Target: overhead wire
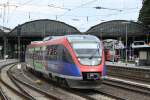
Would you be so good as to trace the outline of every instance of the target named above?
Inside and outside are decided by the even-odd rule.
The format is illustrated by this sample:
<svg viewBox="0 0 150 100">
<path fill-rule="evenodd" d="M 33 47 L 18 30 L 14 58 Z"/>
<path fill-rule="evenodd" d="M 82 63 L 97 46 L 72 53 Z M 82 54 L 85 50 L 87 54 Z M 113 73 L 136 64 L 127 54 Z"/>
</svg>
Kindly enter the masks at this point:
<svg viewBox="0 0 150 100">
<path fill-rule="evenodd" d="M 68 11 L 67 11 L 61 15 L 59 15 L 59 18 L 65 15 L 69 12 L 80 8 L 86 5 L 96 2 L 98 0 L 92 0 L 90 1 L 85 3 L 75 7 Z"/>
<path fill-rule="evenodd" d="M 25 2 L 20 5 L 23 6 L 30 3 L 34 1 L 35 0 L 29 0 Z"/>
<path fill-rule="evenodd" d="M 18 8 L 26 5 L 34 1 L 35 0 L 29 0 L 19 5 L 13 9 L 8 18 L 10 21 L 12 17 L 15 12 Z"/>
<path fill-rule="evenodd" d="M 137 11 L 127 11 L 129 12 L 125 12 L 112 14 L 103 15 L 105 18 L 116 15 L 122 14 L 126 14 L 129 13 L 127 14 L 132 13 Z M 101 19 L 100 18 L 100 20 L 101 20 Z"/>
<path fill-rule="evenodd" d="M 105 8 L 105 7 L 102 7 L 104 11 L 106 9 L 106 10 L 116 10 L 120 12 L 116 14 L 116 13 L 115 14 L 108 14 L 103 16 L 111 15 L 112 16 L 112 15 L 119 15 L 119 14 L 128 13 L 126 11 L 130 10 L 131 11 L 131 10 L 135 10 L 138 9 L 137 7 L 133 7 L 133 8 L 124 8 L 124 9 L 119 9 L 117 8 L 115 9 L 115 8 Z M 58 15 L 59 18 L 61 18 L 62 16 L 74 16 L 74 15 L 66 15 L 69 12 L 77 9 L 76 9 L 81 8 L 81 7 L 84 8 L 85 5 L 90 4 L 97 1 L 97 0 L 93 0 L 83 4 L 85 4 L 80 5 L 73 8 L 71 10 L 67 11 L 63 14 L 62 15 Z M 95 16 L 99 16 L 99 15 L 93 15 L 93 16 L 79 16 L 79 17 L 95 17 Z M 133 11 L 132 11 L 133 12 Z M 121 13 L 120 13 L 121 12 Z M 76 17 L 76 16 L 75 17 Z"/>
<path fill-rule="evenodd" d="M 88 16 L 90 15 L 85 16 L 87 15 L 83 16 L 78 16 L 74 15 L 76 16 L 72 15 L 65 15 L 68 13 L 72 11 L 76 10 L 80 8 L 87 8 L 85 6 L 93 3 L 99 0 L 92 0 L 87 2 L 72 8 L 70 8 L 72 9 L 66 7 L 66 9 L 70 9 L 71 10 L 68 10 L 61 15 L 57 15 L 58 18 L 62 18 L 60 17 L 65 16 L 78 17 L 91 17 L 100 16 L 102 15 L 94 15 Z M 103 16 L 107 16 L 105 17 L 110 16 L 116 15 L 123 14 L 124 10 L 125 12 L 126 13 L 127 13 L 126 10 L 128 11 L 129 10 L 133 10 L 138 8 L 133 8 L 135 7 L 131 8 L 122 9 L 123 11 L 121 13 L 117 13 L 104 15 Z M 19 7 L 25 6 L 26 5 L 36 0 L 29 0 L 25 1 L 25 2 L 20 4 Z M 15 8 L 14 12 L 12 14 L 16 11 L 17 8 Z M 109 9 L 111 9 L 110 7 Z M 56 7 L 57 9 L 57 6 Z M 58 6 L 58 8 L 59 8 L 59 7 Z M 61 7 L 60 6 L 60 8 L 61 8 Z M 65 7 L 64 6 L 64 8 L 65 8 Z M 12 16 L 11 15 L 11 17 L 12 17 Z"/>
</svg>

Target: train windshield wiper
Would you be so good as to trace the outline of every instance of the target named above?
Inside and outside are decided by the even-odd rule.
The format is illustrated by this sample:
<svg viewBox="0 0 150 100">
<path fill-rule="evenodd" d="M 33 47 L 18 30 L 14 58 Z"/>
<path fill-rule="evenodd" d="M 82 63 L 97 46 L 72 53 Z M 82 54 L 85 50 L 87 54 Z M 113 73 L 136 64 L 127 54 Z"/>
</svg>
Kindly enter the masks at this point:
<svg viewBox="0 0 150 100">
<path fill-rule="evenodd" d="M 99 50 L 100 49 L 96 49 L 95 53 L 94 51 L 93 54 L 89 57 L 88 58 L 88 59 L 92 59 L 97 53 Z"/>
</svg>

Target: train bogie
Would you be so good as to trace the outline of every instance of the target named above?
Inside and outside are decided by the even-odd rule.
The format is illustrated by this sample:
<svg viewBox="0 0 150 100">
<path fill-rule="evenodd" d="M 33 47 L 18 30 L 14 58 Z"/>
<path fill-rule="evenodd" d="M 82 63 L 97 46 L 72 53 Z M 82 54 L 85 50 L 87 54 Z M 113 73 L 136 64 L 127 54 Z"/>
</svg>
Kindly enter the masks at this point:
<svg viewBox="0 0 150 100">
<path fill-rule="evenodd" d="M 102 80 L 94 80 L 96 81 L 92 80 L 79 80 L 67 79 L 67 82 L 70 88 L 74 88 L 85 89 L 91 89 L 100 88 L 102 83 Z"/>
</svg>

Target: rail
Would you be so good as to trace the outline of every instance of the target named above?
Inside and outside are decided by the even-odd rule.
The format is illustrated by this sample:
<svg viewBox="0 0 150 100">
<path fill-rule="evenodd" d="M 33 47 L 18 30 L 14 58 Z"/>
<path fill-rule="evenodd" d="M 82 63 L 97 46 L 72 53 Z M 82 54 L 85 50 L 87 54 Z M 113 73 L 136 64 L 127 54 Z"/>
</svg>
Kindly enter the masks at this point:
<svg viewBox="0 0 150 100">
<path fill-rule="evenodd" d="M 12 87 L 7 83 L 3 80 L 2 79 L 2 78 L 0 78 L 0 82 L 3 84 L 12 91 L 16 94 L 22 97 L 23 98 L 30 100 L 32 99 L 28 96 L 29 95 L 23 94 L 24 93 L 18 91 Z M 11 65 L 12 66 L 16 65 L 14 64 L 18 62 L 12 62 L 7 64 L 6 64 L 2 66 L 1 65 L 0 71 L 1 73 L 1 70 L 5 67 Z M 3 95 L 3 92 L 1 90 L 1 95 Z M 5 97 L 7 97 L 6 94 Z M 1 77 L 1 74 L 0 76 Z"/>
<path fill-rule="evenodd" d="M 4 100 L 9 100 L 9 98 L 8 98 L 6 94 L 5 96 L 5 94 L 1 87 L 0 86 L 0 91 L 1 99 Z"/>
<path fill-rule="evenodd" d="M 146 68 L 136 67 L 126 67 L 119 65 L 121 66 L 117 65 L 118 66 L 114 65 L 106 65 L 107 69 L 107 75 L 109 76 L 113 76 L 123 78 L 134 80 L 148 83 L 149 81 L 150 83 L 150 68 Z"/>
</svg>

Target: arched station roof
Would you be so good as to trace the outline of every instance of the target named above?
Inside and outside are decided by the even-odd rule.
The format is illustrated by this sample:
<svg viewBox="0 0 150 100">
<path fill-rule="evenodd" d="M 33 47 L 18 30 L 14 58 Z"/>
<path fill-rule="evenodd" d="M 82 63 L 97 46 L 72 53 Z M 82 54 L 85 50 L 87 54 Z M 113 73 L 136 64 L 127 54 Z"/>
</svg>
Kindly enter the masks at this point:
<svg viewBox="0 0 150 100">
<path fill-rule="evenodd" d="M 132 37 L 133 36 L 141 36 L 145 34 L 147 33 L 145 32 L 149 29 L 147 27 L 139 23 L 131 21 L 123 20 L 111 20 L 113 21 L 109 21 L 101 23 L 90 28 L 86 33 L 87 34 L 91 34 L 102 37 L 125 37 L 126 31 L 128 35 L 128 36 Z"/>
<path fill-rule="evenodd" d="M 5 35 L 9 32 L 10 32 L 11 29 L 1 26 L 0 27 L 0 37 L 6 36 Z"/>
<path fill-rule="evenodd" d="M 59 35 L 74 34 L 80 34 L 80 31 L 79 31 L 74 27 L 67 24 L 63 22 L 53 20 L 45 19 L 39 19 L 41 20 L 36 20 L 24 23 L 24 24 L 19 25 L 12 30 L 8 35 L 9 36 L 15 36 L 16 38 L 17 34 L 17 31 L 19 26 L 21 30 L 20 34 L 21 32 L 20 36 L 25 37 L 43 37 L 51 35 L 54 36 L 54 35 L 58 36 Z"/>
</svg>

